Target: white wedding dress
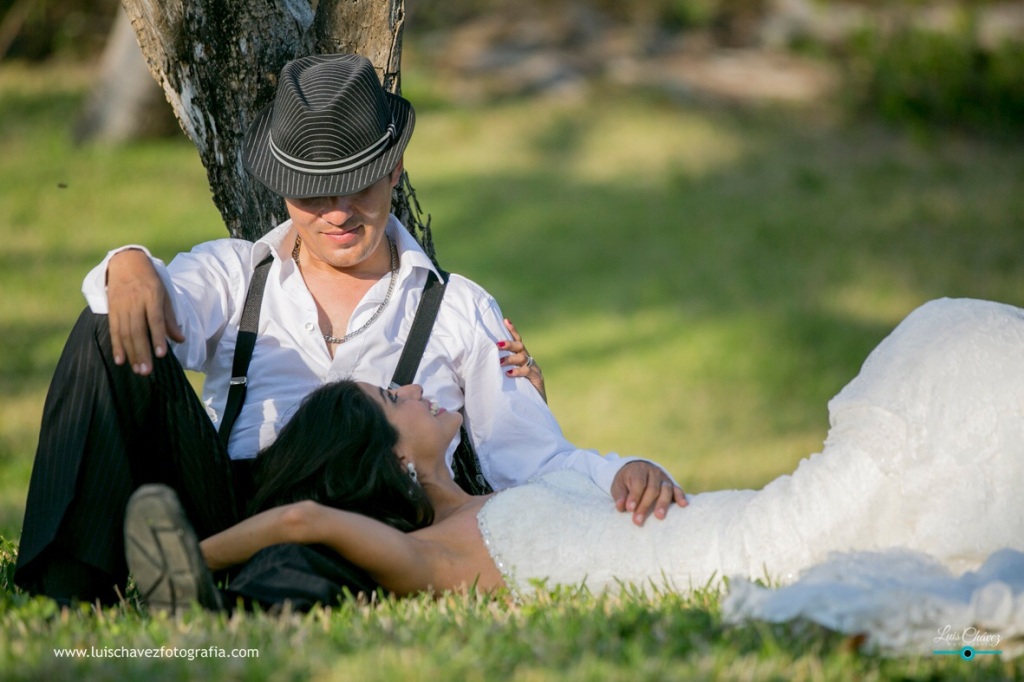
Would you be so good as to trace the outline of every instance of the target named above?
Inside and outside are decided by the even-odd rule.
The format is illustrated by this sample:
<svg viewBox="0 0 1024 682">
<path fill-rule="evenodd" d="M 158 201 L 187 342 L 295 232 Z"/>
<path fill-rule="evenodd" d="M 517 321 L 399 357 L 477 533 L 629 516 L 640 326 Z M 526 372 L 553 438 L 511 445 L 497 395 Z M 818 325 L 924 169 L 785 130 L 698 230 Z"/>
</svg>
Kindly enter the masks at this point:
<svg viewBox="0 0 1024 682">
<path fill-rule="evenodd" d="M 683 590 L 718 584 L 722 577 L 733 578 L 733 593 L 723 603 L 726 618 L 781 620 L 803 615 L 834 628 L 854 632 L 871 620 L 848 615 L 886 604 L 890 615 L 913 612 L 925 620 L 935 616 L 934 629 L 966 627 L 954 617 L 978 619 L 982 607 L 1005 636 L 1024 637 L 1024 575 L 1015 583 L 1003 579 L 1024 571 L 1024 383 L 1024 310 L 992 302 L 944 299 L 926 304 L 907 317 L 870 355 L 858 376 L 829 403 L 830 429 L 822 452 L 803 460 L 793 474 L 779 477 L 761 490 L 732 490 L 689 495 L 689 506 L 636 528 L 628 515 L 617 512 L 609 496 L 579 474 L 561 471 L 495 495 L 479 512 L 479 526 L 493 558 L 511 588 L 524 593 L 533 585 L 584 584 L 593 591 L 615 590 L 624 584 Z M 955 604 L 968 606 L 922 613 L 910 607 L 925 598 L 910 587 L 923 575 L 934 600 L 944 579 Z M 992 554 L 1006 547 L 1016 551 L 999 554 L 980 579 L 955 576 L 980 567 Z M 813 598 L 799 592 L 801 573 L 815 566 Z M 1000 583 L 972 605 L 971 594 L 994 581 Z M 749 579 L 790 587 L 777 591 L 755 586 Z M 875 593 L 887 584 L 891 588 L 883 601 Z"/>
</svg>

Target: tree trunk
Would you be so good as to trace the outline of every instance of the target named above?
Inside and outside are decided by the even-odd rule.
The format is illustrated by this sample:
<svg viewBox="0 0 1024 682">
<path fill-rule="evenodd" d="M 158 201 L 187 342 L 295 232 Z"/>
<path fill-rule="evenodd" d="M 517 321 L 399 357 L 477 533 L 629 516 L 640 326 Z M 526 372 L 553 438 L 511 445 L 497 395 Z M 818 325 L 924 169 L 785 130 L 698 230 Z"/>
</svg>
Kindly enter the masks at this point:
<svg viewBox="0 0 1024 682">
<path fill-rule="evenodd" d="M 298 56 L 318 53 L 353 52 L 367 56 L 378 68 L 387 87 L 398 88 L 404 0 L 320 0 L 315 14 L 306 0 L 122 0 L 152 75 L 162 87 L 182 127 L 197 148 L 208 175 L 213 197 L 231 235 L 255 241 L 287 216 L 282 199 L 267 190 L 246 172 L 241 160 L 241 140 L 251 120 L 274 97 L 277 75 L 286 62 Z M 406 224 L 415 234 L 416 216 L 408 208 L 409 198 L 404 199 Z M 428 230 L 420 240 L 426 242 L 430 253 Z"/>
<path fill-rule="evenodd" d="M 196 146 L 207 173 L 213 197 L 231 235 L 251 239 L 257 238 L 286 216 L 282 200 L 249 178 L 241 162 L 241 141 L 247 124 L 274 95 L 274 80 L 281 67 L 294 56 L 298 43 L 314 17 L 305 1 L 273 0 L 254 2 L 247 0 L 122 0 L 152 75 L 163 89 L 183 130 Z"/>
</svg>

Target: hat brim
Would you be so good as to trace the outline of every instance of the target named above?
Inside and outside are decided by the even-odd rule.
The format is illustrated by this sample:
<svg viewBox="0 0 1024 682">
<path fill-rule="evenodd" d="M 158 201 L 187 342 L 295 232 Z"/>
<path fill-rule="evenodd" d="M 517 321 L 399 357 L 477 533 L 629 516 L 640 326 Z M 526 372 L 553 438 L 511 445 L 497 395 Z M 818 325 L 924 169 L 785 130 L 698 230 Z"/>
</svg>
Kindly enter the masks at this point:
<svg viewBox="0 0 1024 682">
<path fill-rule="evenodd" d="M 313 174 L 300 172 L 280 163 L 270 151 L 269 137 L 274 106 L 272 101 L 256 117 L 243 138 L 242 159 L 245 168 L 268 189 L 286 198 L 302 198 L 346 195 L 361 191 L 390 173 L 401 159 L 412 133 L 415 123 L 415 113 L 410 101 L 390 93 L 384 93 L 391 110 L 397 133 L 396 139 L 382 154 L 366 164 L 350 171 L 334 174 Z"/>
</svg>

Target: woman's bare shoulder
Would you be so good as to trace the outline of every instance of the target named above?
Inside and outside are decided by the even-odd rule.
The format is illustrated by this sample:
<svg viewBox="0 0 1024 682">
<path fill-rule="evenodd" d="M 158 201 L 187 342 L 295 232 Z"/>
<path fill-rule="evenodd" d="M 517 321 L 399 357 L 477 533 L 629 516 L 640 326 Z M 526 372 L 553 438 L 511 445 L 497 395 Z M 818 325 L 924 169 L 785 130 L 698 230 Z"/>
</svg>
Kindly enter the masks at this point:
<svg viewBox="0 0 1024 682">
<path fill-rule="evenodd" d="M 438 519 L 430 526 L 415 531 L 411 534 L 422 539 L 442 542 L 446 544 L 467 540 L 472 540 L 472 533 L 466 533 L 470 527 L 476 528 L 479 511 L 492 495 L 475 497 L 470 501 Z"/>
<path fill-rule="evenodd" d="M 487 549 L 480 532 L 477 515 L 490 496 L 480 496 L 463 505 L 431 526 L 414 532 L 420 539 L 433 543 L 438 547 L 436 570 L 444 577 L 443 584 L 456 585 L 466 588 L 474 584 L 478 589 L 489 590 L 504 586 L 504 582 Z"/>
</svg>

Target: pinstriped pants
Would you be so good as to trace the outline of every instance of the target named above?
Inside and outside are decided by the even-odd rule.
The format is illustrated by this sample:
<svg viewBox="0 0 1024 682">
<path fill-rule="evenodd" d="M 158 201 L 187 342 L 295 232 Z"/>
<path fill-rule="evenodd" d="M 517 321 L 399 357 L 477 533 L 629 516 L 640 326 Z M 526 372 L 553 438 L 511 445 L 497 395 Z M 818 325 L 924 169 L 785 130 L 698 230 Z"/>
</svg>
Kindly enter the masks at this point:
<svg viewBox="0 0 1024 682">
<path fill-rule="evenodd" d="M 158 481 L 175 489 L 200 539 L 214 534 L 244 518 L 246 501 L 251 490 L 251 471 L 232 466 L 203 407 L 173 353 L 154 361 L 154 371 L 147 377 L 136 376 L 129 367 L 113 364 L 107 317 L 85 310 L 73 329 L 58 365 L 45 403 L 39 443 L 31 478 L 14 582 L 29 593 L 46 595 L 66 603 L 74 599 L 114 603 L 123 594 L 127 577 L 122 531 L 126 501 L 139 485 Z M 232 575 L 227 603 L 237 598 L 270 606 L 288 601 L 300 611 L 316 603 L 333 604 L 346 593 L 372 592 L 377 587 L 368 575 L 325 547 L 277 544 L 262 550 Z"/>
<path fill-rule="evenodd" d="M 29 490 L 14 582 L 27 591 L 57 598 L 110 601 L 115 598 L 114 585 L 123 592 L 127 576 L 123 542 L 123 520 L 127 499 L 138 486 L 156 481 L 175 488 L 200 538 L 213 534 L 238 521 L 243 515 L 233 489 L 231 466 L 210 420 L 173 353 L 155 360 L 153 373 L 145 377 L 134 374 L 128 366 L 113 364 L 107 317 L 85 310 L 73 329 L 57 367 L 45 403 L 39 440 Z"/>
</svg>

